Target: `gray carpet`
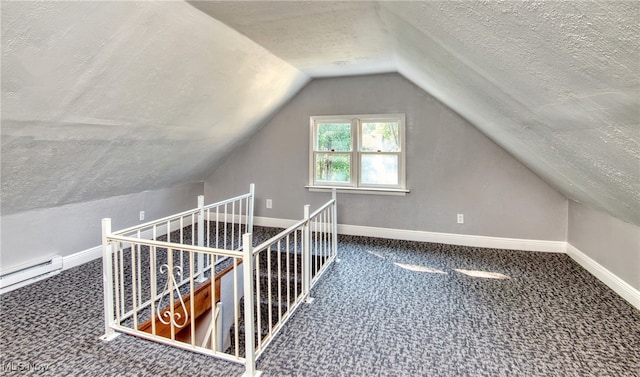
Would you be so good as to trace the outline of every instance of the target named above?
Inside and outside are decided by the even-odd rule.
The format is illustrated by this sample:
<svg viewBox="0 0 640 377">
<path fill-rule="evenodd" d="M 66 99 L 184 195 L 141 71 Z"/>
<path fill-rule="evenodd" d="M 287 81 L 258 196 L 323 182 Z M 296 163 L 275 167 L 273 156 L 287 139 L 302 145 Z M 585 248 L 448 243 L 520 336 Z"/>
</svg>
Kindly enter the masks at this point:
<svg viewBox="0 0 640 377">
<path fill-rule="evenodd" d="M 257 363 L 266 376 L 640 376 L 640 313 L 565 255 L 559 254 L 470 248 L 424 243 L 341 236 L 339 243 L 340 263 L 333 265 L 312 292 L 316 300 L 298 311 Z M 108 343 L 97 340 L 103 332 L 101 262 L 97 260 L 48 279 L 1 296 L 0 349 L 0 375 L 97 376 L 241 376 L 242 366 L 124 335 Z M 471 277 L 454 269 L 497 273 L 509 278 Z"/>
</svg>

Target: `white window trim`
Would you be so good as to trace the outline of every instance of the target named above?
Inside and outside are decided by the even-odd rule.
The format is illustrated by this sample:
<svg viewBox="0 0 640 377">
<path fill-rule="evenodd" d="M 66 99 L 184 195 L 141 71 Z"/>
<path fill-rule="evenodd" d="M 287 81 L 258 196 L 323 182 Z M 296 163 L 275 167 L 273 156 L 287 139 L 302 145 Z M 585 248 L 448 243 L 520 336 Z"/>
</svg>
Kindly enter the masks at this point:
<svg viewBox="0 0 640 377">
<path fill-rule="evenodd" d="M 309 151 L 309 184 L 305 187 L 312 191 L 329 191 L 336 187 L 340 193 L 352 193 L 386 195 L 405 195 L 411 191 L 406 186 L 406 118 L 404 113 L 396 113 L 392 114 L 368 114 L 348 115 L 310 116 Z M 374 152 L 398 155 L 398 185 L 371 184 L 361 185 L 359 170 L 361 162 L 361 156 L 372 152 L 361 152 L 361 141 L 359 136 L 363 122 L 372 121 L 386 121 L 398 121 L 399 127 L 400 152 Z M 316 124 L 322 122 L 351 122 L 352 142 L 352 151 L 348 152 L 350 156 L 350 183 L 335 182 L 319 184 L 315 182 L 315 166 Z"/>
</svg>

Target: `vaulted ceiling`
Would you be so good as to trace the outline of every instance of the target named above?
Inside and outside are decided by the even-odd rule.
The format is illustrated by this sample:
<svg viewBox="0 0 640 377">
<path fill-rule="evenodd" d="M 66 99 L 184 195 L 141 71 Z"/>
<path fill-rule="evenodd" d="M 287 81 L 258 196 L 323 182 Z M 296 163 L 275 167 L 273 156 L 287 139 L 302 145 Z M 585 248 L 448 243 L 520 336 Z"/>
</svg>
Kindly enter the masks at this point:
<svg viewBox="0 0 640 377">
<path fill-rule="evenodd" d="M 476 127 L 569 198 L 640 226 L 640 2 L 630 1 L 550 2 L 351 2 L 76 2 L 2 2 L 2 214 L 83 201 L 163 187 L 182 182 L 203 180 L 223 157 L 262 125 L 312 78 L 397 71 L 470 121 Z"/>
</svg>

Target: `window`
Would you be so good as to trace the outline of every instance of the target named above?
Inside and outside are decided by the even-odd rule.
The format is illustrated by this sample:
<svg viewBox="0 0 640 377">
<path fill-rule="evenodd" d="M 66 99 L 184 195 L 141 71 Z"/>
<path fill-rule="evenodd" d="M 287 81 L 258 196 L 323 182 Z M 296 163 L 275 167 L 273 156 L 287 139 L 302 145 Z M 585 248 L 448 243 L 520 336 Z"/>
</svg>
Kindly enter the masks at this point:
<svg viewBox="0 0 640 377">
<path fill-rule="evenodd" d="M 311 121 L 309 188 L 320 188 L 335 187 L 354 190 L 370 191 L 407 192 L 405 185 L 405 114 L 379 115 L 312 116 Z"/>
</svg>

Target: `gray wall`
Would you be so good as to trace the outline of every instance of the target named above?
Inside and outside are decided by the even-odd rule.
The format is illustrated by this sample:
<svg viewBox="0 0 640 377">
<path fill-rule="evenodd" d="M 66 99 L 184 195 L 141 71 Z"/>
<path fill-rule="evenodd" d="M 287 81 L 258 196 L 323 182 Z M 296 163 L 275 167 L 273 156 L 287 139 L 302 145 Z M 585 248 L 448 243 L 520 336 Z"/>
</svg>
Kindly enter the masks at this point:
<svg viewBox="0 0 640 377">
<path fill-rule="evenodd" d="M 582 252 L 636 289 L 640 289 L 640 227 L 622 221 L 607 214 L 586 207 L 570 200 L 568 215 L 568 236 L 567 241 L 573 246 Z"/>
<path fill-rule="evenodd" d="M 316 206 L 329 198 L 330 194 L 310 192 L 304 187 L 308 182 L 309 117 L 315 115 L 383 113 L 405 113 L 407 122 L 407 183 L 412 192 L 405 197 L 352 194 L 339 194 L 339 222 L 345 224 L 413 230 L 515 238 L 562 241 L 566 239 L 567 199 L 561 195 L 457 114 L 398 74 L 377 75 L 313 80 L 276 115 L 266 126 L 222 163 L 205 182 L 205 193 L 208 202 L 244 192 L 250 182 L 256 183 L 256 216 L 295 219 L 302 217 L 302 206 L 307 203 Z M 456 224 L 456 213 L 465 214 L 465 225 Z M 265 209 L 265 198 L 273 198 L 273 209 Z"/>
<path fill-rule="evenodd" d="M 97 246 L 101 244 L 101 218 L 112 217 L 112 229 L 116 230 L 139 223 L 139 211 L 145 210 L 145 221 L 163 217 L 197 207 L 197 196 L 203 194 L 203 182 L 184 184 L 161 190 L 149 191 L 94 201 L 52 208 L 32 210 L 1 217 L 0 268 L 4 269 L 31 261 L 36 258 L 56 255 L 67 256 Z"/>
</svg>

